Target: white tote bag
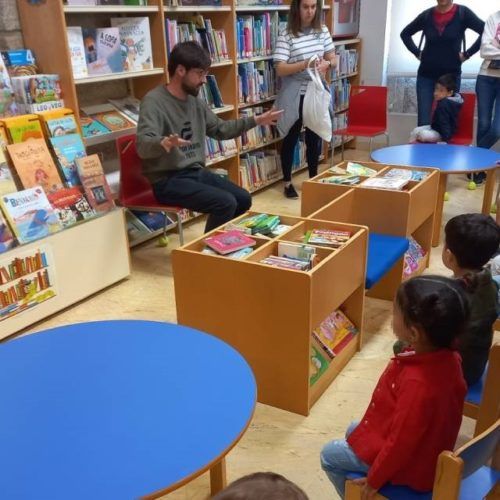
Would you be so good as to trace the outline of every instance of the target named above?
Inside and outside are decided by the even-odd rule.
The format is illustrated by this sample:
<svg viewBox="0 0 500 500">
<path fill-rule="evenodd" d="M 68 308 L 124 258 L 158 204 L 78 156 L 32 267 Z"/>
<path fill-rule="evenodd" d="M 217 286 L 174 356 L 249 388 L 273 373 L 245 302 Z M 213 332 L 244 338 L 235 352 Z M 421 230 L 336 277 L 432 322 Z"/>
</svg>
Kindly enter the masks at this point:
<svg viewBox="0 0 500 500">
<path fill-rule="evenodd" d="M 317 55 L 311 58 L 307 69 L 310 76 L 311 80 L 308 84 L 303 103 L 303 125 L 313 131 L 325 141 L 330 142 L 332 137 L 332 123 L 329 109 L 331 97 L 330 92 L 324 86 L 320 74 L 315 66 L 312 70 L 310 64 L 319 59 Z"/>
</svg>

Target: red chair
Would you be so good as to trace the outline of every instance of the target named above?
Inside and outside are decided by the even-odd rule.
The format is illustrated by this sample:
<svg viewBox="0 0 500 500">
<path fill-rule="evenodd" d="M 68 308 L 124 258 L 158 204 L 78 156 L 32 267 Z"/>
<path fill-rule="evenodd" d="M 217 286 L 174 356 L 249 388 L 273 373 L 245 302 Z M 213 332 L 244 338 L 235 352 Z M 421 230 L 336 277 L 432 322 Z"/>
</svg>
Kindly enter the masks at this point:
<svg viewBox="0 0 500 500">
<path fill-rule="evenodd" d="M 388 91 L 386 86 L 351 86 L 349 106 L 347 113 L 347 127 L 343 129 L 334 130 L 332 135 L 340 135 L 342 138 L 342 160 L 344 160 L 344 137 L 351 136 L 370 137 L 370 154 L 372 147 L 372 141 L 373 137 L 384 134 L 386 138 L 387 145 L 389 145 L 389 137 L 387 131 L 387 99 Z"/>
<path fill-rule="evenodd" d="M 116 141 L 120 164 L 120 181 L 119 200 L 121 205 L 130 209 L 165 213 L 164 237 L 166 237 L 166 230 L 168 223 L 167 214 L 173 215 L 177 222 L 180 245 L 184 244 L 182 219 L 181 215 L 184 209 L 178 207 L 163 205 L 156 200 L 150 182 L 142 173 L 142 165 L 136 149 L 136 135 L 128 135 L 118 138 Z"/>
<path fill-rule="evenodd" d="M 476 95 L 473 93 L 462 93 L 462 95 L 464 102 L 460 111 L 458 120 L 457 129 L 450 140 L 448 142 L 449 144 L 464 145 L 470 146 L 473 142 L 474 114 L 476 99 Z"/>
</svg>

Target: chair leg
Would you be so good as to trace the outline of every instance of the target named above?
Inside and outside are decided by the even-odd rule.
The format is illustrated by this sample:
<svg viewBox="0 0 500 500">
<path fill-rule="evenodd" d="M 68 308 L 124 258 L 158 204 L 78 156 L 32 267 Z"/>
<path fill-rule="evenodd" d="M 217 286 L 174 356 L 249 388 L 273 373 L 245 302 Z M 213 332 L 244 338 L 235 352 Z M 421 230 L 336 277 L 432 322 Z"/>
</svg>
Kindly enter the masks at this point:
<svg viewBox="0 0 500 500">
<path fill-rule="evenodd" d="M 390 143 L 389 140 L 389 135 L 386 131 L 384 134 L 386 137 L 386 146 L 388 147 Z"/>
<path fill-rule="evenodd" d="M 183 223 L 182 218 L 180 212 L 177 212 L 177 218 L 178 232 L 179 236 L 180 246 L 183 246 L 184 244 L 183 227 Z"/>
<path fill-rule="evenodd" d="M 342 134 L 341 139 L 341 160 L 344 161 L 344 137 Z"/>
<path fill-rule="evenodd" d="M 372 141 L 373 139 L 374 138 L 370 137 L 369 142 L 369 151 L 371 157 L 372 149 Z"/>
<path fill-rule="evenodd" d="M 167 238 L 167 233 L 168 217 L 166 212 L 161 212 L 164 216 L 165 217 L 163 229 L 163 237 L 166 238 Z"/>
</svg>

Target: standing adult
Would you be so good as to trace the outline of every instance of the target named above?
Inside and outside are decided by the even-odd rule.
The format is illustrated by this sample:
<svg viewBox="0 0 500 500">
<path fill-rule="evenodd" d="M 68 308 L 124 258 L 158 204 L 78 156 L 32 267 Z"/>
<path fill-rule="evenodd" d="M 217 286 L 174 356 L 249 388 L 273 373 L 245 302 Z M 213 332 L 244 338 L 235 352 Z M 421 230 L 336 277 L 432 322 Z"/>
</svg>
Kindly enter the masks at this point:
<svg viewBox="0 0 500 500">
<path fill-rule="evenodd" d="M 335 66 L 335 55 L 333 41 L 327 27 L 322 24 L 322 0 L 292 0 L 288 17 L 287 28 L 278 36 L 275 51 L 273 56 L 277 74 L 281 79 L 281 87 L 275 103 L 276 107 L 284 110 L 283 114 L 279 117 L 277 125 L 280 133 L 284 137 L 281 149 L 281 161 L 285 185 L 284 190 L 285 196 L 289 198 L 298 198 L 298 194 L 291 182 L 291 175 L 294 153 L 302 126 L 302 116 L 303 100 L 310 77 L 306 70 L 310 58 L 316 55 L 319 59 L 317 66 L 319 72 L 324 75 L 329 68 Z M 310 177 L 316 176 L 322 142 L 321 138 L 307 127 L 305 131 L 306 157 Z"/>
<path fill-rule="evenodd" d="M 431 119 L 434 87 L 438 78 L 445 74 L 453 74 L 457 83 L 457 93 L 460 89 L 462 63 L 473 55 L 479 50 L 484 26 L 484 22 L 480 19 L 467 7 L 453 3 L 453 0 L 437 0 L 437 6 L 425 10 L 401 31 L 401 38 L 406 47 L 420 60 L 417 76 L 417 85 L 418 126 L 431 124 Z M 465 48 L 465 33 L 466 29 L 471 29 L 480 35 L 469 49 Z M 412 37 L 417 32 L 422 32 L 419 45 L 414 44 Z M 426 41 L 422 49 L 424 37 Z"/>
<path fill-rule="evenodd" d="M 476 90 L 478 106 L 477 146 L 490 149 L 497 141 L 500 137 L 500 10 L 489 16 L 486 22 L 481 42 L 480 55 L 484 59 L 479 72 L 476 83 Z"/>
<path fill-rule="evenodd" d="M 256 116 L 224 121 L 216 116 L 204 101 L 197 97 L 201 87 L 207 82 L 206 78 L 211 62 L 208 52 L 196 42 L 184 42 L 176 45 L 169 56 L 168 69 L 170 80 L 168 85 L 161 85 L 150 91 L 142 100 L 137 130 L 137 150 L 143 164 L 143 173 L 150 180 L 156 200 L 166 205 L 173 205 L 208 214 L 205 232 L 209 231 L 245 212 L 251 205 L 251 197 L 248 192 L 235 184 L 217 175 L 205 166 L 205 136 L 221 140 L 233 138 L 258 125 L 270 125 L 275 123 L 280 111 L 272 110 Z"/>
</svg>

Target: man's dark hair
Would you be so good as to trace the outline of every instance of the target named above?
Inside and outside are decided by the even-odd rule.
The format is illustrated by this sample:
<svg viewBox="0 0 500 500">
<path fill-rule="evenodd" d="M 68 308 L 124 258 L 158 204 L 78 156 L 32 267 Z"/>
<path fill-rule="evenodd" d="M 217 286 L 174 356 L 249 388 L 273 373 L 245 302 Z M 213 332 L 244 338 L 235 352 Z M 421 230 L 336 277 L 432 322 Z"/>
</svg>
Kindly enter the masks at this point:
<svg viewBox="0 0 500 500">
<path fill-rule="evenodd" d="M 477 214 L 463 214 L 456 216 L 449 220 L 445 227 L 445 242 L 446 246 L 455 257 L 459 266 L 464 269 L 478 270 L 482 268 L 497 251 L 500 243 L 500 228 L 489 215 Z"/>
<path fill-rule="evenodd" d="M 257 472 L 243 477 L 235 481 L 222 491 L 215 496 L 212 500 L 308 500 L 307 495 L 297 486 L 282 475 L 271 472 Z"/>
<path fill-rule="evenodd" d="M 173 49 L 168 58 L 168 72 L 171 78 L 173 76 L 178 65 L 182 65 L 188 71 L 193 68 L 198 69 L 208 70 L 211 64 L 210 54 L 199 44 L 193 41 L 189 41 L 176 44 Z"/>
<path fill-rule="evenodd" d="M 457 82 L 456 77 L 452 74 L 445 74 L 438 78 L 437 83 L 445 87 L 448 92 L 452 92 L 455 93 L 457 89 Z"/>
</svg>

